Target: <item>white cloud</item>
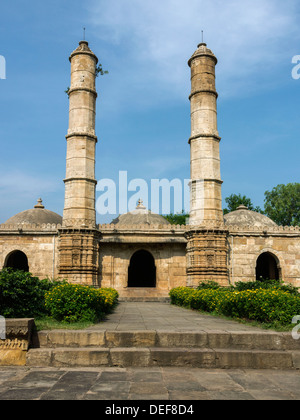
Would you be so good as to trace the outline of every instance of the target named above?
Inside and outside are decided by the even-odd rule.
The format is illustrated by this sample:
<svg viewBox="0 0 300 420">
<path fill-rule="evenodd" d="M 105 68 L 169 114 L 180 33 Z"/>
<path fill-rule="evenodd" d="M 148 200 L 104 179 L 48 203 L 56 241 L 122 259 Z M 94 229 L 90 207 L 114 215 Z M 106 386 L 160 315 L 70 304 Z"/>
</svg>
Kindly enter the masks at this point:
<svg viewBox="0 0 300 420">
<path fill-rule="evenodd" d="M 247 93 L 264 83 L 266 87 L 275 83 L 273 75 L 295 54 L 299 39 L 298 27 L 299 17 L 299 7 L 296 0 L 286 0 L 283 5 L 281 0 L 190 0 L 109 0 L 98 0 L 91 3 L 90 18 L 98 36 L 111 48 L 111 56 L 117 50 L 115 61 L 111 61 L 112 73 L 118 72 L 113 83 L 120 94 L 114 100 L 121 100 L 122 94 L 136 96 L 139 91 L 145 95 L 138 95 L 137 103 L 144 105 L 151 102 L 152 92 L 156 92 L 155 100 L 163 100 L 166 92 L 170 100 L 187 98 L 189 87 L 189 73 L 187 62 L 201 40 L 201 30 L 204 30 L 205 41 L 219 59 L 218 74 L 218 89 L 222 91 L 222 96 L 240 94 L 242 89 Z M 113 96 L 112 83 L 109 87 Z"/>
</svg>

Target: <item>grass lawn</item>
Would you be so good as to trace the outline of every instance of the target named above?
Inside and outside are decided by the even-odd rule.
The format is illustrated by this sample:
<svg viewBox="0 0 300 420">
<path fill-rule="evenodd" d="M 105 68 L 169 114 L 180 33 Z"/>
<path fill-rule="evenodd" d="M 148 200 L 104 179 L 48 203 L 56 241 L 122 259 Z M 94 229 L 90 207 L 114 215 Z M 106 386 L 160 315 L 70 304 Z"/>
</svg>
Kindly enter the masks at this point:
<svg viewBox="0 0 300 420">
<path fill-rule="evenodd" d="M 91 322 L 81 322 L 69 323 L 57 321 L 49 317 L 45 317 L 40 319 L 35 319 L 35 323 L 37 331 L 48 330 L 59 329 L 80 330 L 85 329 L 93 325 L 95 325 Z"/>
</svg>

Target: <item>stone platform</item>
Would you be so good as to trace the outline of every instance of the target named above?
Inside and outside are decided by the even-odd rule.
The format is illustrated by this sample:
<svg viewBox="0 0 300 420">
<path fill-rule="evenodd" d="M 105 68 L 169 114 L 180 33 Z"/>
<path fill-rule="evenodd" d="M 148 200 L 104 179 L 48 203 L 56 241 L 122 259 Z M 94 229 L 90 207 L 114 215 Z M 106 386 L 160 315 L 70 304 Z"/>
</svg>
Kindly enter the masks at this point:
<svg viewBox="0 0 300 420">
<path fill-rule="evenodd" d="M 225 369 L 237 368 L 252 369 L 300 369 L 300 341 L 293 339 L 291 333 L 280 333 L 260 329 L 193 311 L 163 303 L 153 302 L 122 302 L 104 322 L 82 331 L 63 330 L 45 331 L 39 332 L 34 341 L 35 348 L 31 348 L 27 354 L 26 365 L 30 367 L 87 367 L 91 368 L 104 367 L 117 367 L 121 368 L 134 367 L 177 367 Z"/>
</svg>

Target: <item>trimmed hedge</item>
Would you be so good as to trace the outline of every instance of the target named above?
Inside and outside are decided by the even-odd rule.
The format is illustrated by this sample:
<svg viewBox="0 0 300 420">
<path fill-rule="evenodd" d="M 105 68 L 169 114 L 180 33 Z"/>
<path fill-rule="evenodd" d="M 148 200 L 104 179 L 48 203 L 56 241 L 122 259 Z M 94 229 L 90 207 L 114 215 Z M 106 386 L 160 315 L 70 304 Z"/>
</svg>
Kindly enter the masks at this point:
<svg viewBox="0 0 300 420">
<path fill-rule="evenodd" d="M 292 318 L 296 315 L 300 315 L 300 295 L 295 295 L 275 287 L 271 287 L 267 289 L 260 289 L 239 291 L 223 289 L 203 289 L 197 290 L 181 287 L 170 290 L 171 303 L 174 304 L 208 312 L 214 312 L 235 318 L 254 320 L 261 322 L 277 322 L 283 325 L 291 324 Z"/>
<path fill-rule="evenodd" d="M 51 316 L 56 320 L 71 323 L 81 321 L 88 321 L 95 322 L 104 317 L 104 315 L 110 312 L 118 300 L 118 294 L 116 290 L 109 288 L 96 289 L 88 286 L 67 283 L 56 286 L 45 294 L 45 305 Z"/>
</svg>

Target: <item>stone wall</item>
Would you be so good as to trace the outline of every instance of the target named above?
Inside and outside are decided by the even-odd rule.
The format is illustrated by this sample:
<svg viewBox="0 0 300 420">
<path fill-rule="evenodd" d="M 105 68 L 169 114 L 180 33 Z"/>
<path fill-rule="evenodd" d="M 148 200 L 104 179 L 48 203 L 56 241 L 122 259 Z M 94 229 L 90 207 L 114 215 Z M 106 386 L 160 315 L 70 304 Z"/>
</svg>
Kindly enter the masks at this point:
<svg viewBox="0 0 300 420">
<path fill-rule="evenodd" d="M 4 225 L 0 225 L 0 270 L 4 267 L 8 257 L 12 252 L 17 250 L 25 253 L 28 259 L 29 271 L 35 276 L 42 278 L 57 278 L 58 274 L 58 263 L 59 259 L 58 250 L 58 234 L 57 230 L 60 225 L 20 225 L 16 226 Z"/>
<path fill-rule="evenodd" d="M 186 273 L 187 261 L 186 252 L 187 242 L 185 235 L 188 227 L 182 226 L 157 226 L 141 225 L 117 227 L 113 225 L 100 225 L 99 230 L 99 276 L 97 286 L 116 288 L 122 296 L 137 292 L 127 288 L 128 280 L 128 268 L 132 255 L 141 248 L 148 251 L 154 256 L 157 275 L 157 287 L 150 291 L 153 295 L 162 296 L 167 296 L 169 290 L 174 287 L 187 285 L 187 278 Z M 229 227 L 228 248 L 228 267 L 230 283 L 233 284 L 238 281 L 253 281 L 256 277 L 256 263 L 258 258 L 262 253 L 269 252 L 277 260 L 280 276 L 284 281 L 300 288 L 300 227 L 283 227 L 269 228 L 264 231 L 249 226 Z M 0 269 L 4 267 L 7 258 L 10 253 L 17 250 L 24 252 L 28 258 L 29 270 L 32 274 L 41 278 L 59 278 L 59 244 L 58 231 L 61 225 L 20 225 L 16 226 L 0 225 Z"/>
<path fill-rule="evenodd" d="M 271 229 L 264 231 L 245 226 L 238 229 L 231 228 L 228 239 L 229 255 L 229 271 L 230 283 L 234 284 L 238 281 L 254 281 L 256 277 L 256 263 L 259 256 L 268 251 L 275 258 L 279 272 L 280 277 L 285 283 L 289 283 L 300 288 L 300 227 L 282 227 Z"/>
<path fill-rule="evenodd" d="M 131 296 L 143 292 L 148 294 L 148 296 L 167 296 L 170 289 L 180 286 L 186 286 L 186 241 L 184 237 L 185 228 L 181 226 L 152 226 L 146 225 L 124 226 L 116 228 L 116 225 L 104 225 L 99 227 L 102 234 L 102 238 L 100 242 L 99 258 L 100 264 L 100 283 L 101 287 L 112 287 L 119 291 L 120 297 Z M 137 290 L 134 288 L 128 288 L 128 269 L 131 258 L 135 252 L 140 250 L 144 250 L 150 252 L 154 258 L 156 269 L 156 288 L 146 290 Z"/>
</svg>

